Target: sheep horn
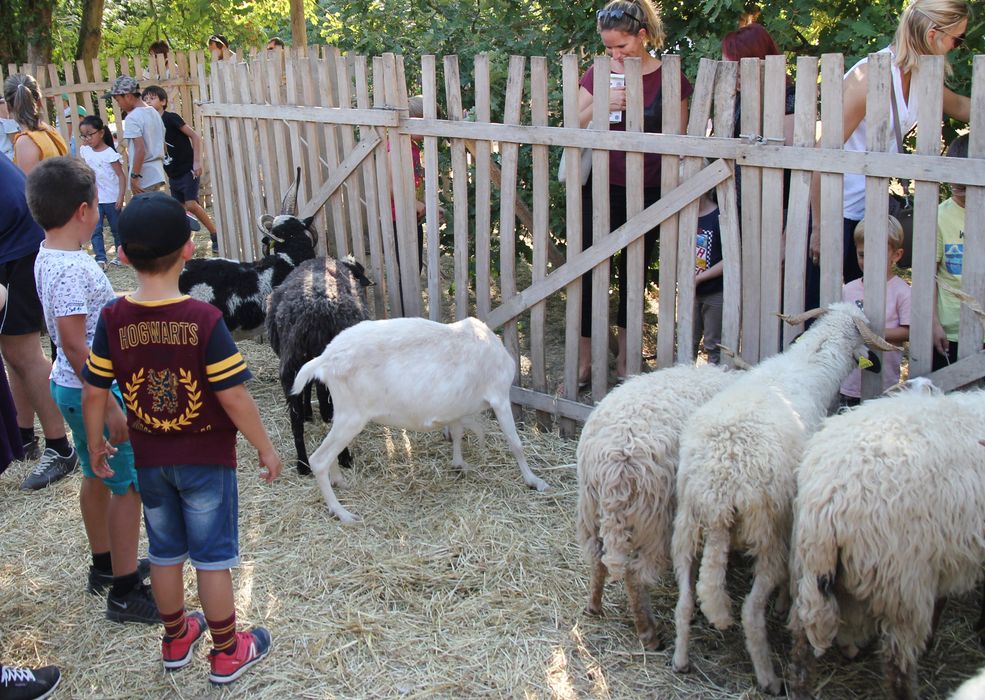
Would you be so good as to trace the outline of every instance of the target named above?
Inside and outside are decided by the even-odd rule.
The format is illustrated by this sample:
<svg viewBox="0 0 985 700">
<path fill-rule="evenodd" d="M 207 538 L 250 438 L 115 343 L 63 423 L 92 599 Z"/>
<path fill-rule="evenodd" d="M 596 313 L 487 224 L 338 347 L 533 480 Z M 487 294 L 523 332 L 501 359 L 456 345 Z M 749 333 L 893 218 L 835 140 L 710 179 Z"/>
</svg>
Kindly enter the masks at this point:
<svg viewBox="0 0 985 700">
<path fill-rule="evenodd" d="M 742 358 L 733 350 L 730 348 L 721 344 L 717 345 L 721 352 L 730 358 L 734 367 L 740 370 L 748 370 L 752 368 L 752 365 L 747 362 Z"/>
<path fill-rule="evenodd" d="M 297 193 L 302 169 L 298 166 L 296 173 L 296 177 L 294 182 L 285 194 L 282 204 L 280 213 L 289 215 L 296 216 L 297 212 Z"/>
<path fill-rule="evenodd" d="M 781 319 L 791 326 L 801 324 L 807 321 L 818 317 L 827 312 L 827 309 L 821 308 L 815 308 L 796 315 L 790 315 L 781 313 L 776 315 Z"/>
<path fill-rule="evenodd" d="M 985 311 L 976 298 L 964 292 L 953 287 L 945 282 L 938 276 L 937 283 L 940 288 L 958 299 L 963 304 L 967 306 L 972 312 L 976 314 L 985 328 Z"/>
<path fill-rule="evenodd" d="M 902 348 L 895 346 L 873 332 L 865 323 L 861 318 L 853 318 L 857 329 L 866 345 L 872 349 L 884 351 L 900 351 Z"/>
<path fill-rule="evenodd" d="M 257 218 L 258 230 L 262 237 L 267 237 L 281 243 L 285 242 L 280 238 L 272 233 L 272 229 L 274 217 L 268 214 L 267 214 Z"/>
</svg>

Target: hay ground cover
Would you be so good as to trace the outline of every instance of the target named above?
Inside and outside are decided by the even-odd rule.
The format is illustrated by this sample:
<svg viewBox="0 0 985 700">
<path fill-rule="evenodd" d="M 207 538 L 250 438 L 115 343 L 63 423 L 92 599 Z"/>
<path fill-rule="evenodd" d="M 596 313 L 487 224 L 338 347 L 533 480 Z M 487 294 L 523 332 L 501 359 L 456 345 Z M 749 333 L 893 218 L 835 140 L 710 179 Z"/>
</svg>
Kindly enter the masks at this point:
<svg viewBox="0 0 985 700">
<path fill-rule="evenodd" d="M 31 465 L 14 463 L 0 480 L 0 660 L 23 665 L 59 664 L 65 676 L 57 697 L 130 698 L 246 696 L 264 698 L 518 697 L 533 698 L 759 698 L 739 628 L 716 632 L 698 614 L 694 624 L 691 674 L 677 675 L 670 668 L 671 649 L 645 653 L 636 640 L 621 584 L 607 584 L 603 618 L 586 617 L 587 570 L 574 539 L 576 441 L 536 431 L 530 414 L 520 432 L 532 469 L 552 486 L 544 495 L 527 489 L 495 423 L 490 418 L 484 451 L 470 434 L 464 455 L 477 469 L 461 477 L 450 468 L 451 448 L 438 434 L 414 434 L 371 426 L 353 442 L 354 469 L 344 472 L 350 486 L 337 490 L 341 501 L 362 521 L 347 527 L 329 516 L 313 478 L 296 475 L 289 423 L 277 379 L 277 361 L 267 345 L 244 340 L 240 345 L 255 375 L 249 387 L 285 463 L 284 476 L 270 487 L 259 481 L 256 454 L 241 438 L 239 448 L 241 566 L 234 573 L 239 624 L 265 624 L 274 636 L 270 658 L 227 689 L 212 689 L 207 682 L 206 643 L 187 669 L 166 675 L 160 667 L 158 626 L 118 625 L 104 620 L 105 600 L 85 593 L 88 552 L 78 508 L 79 473 L 41 492 L 22 493 L 17 488 Z M 922 696 L 945 697 L 985 662 L 972 627 L 978 615 L 978 595 L 970 595 L 949 605 L 936 638 L 920 665 Z M 881 697 L 881 666 L 877 654 L 849 664 L 830 653 L 818 666 L 823 698 Z M 671 639 L 676 589 L 670 577 L 652 591 L 655 612 Z M 788 641 L 780 614 L 769 615 L 774 661 L 784 667 Z M 735 600 L 748 591 L 749 569 L 738 559 L 729 584 Z M 186 567 L 187 607 L 199 610 L 192 570 Z M 117 289 L 133 288 L 131 270 L 110 271 Z M 324 425 L 307 425 L 309 451 L 325 436 Z"/>
</svg>

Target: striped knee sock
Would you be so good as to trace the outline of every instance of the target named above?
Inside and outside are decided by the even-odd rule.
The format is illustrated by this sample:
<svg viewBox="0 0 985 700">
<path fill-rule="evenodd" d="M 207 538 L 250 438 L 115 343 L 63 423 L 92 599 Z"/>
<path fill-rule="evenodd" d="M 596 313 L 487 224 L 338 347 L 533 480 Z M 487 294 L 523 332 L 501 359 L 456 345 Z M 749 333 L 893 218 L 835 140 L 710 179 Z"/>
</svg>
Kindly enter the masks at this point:
<svg viewBox="0 0 985 700">
<path fill-rule="evenodd" d="M 210 630 L 213 643 L 213 651 L 231 654 L 236 651 L 236 632 L 235 611 L 230 617 L 224 620 L 217 621 L 207 620 L 207 623 Z"/>
<path fill-rule="evenodd" d="M 168 638 L 173 639 L 179 638 L 185 634 L 187 630 L 186 616 L 184 606 L 176 612 L 168 614 L 163 612 L 158 612 L 165 628 L 165 634 Z"/>
</svg>

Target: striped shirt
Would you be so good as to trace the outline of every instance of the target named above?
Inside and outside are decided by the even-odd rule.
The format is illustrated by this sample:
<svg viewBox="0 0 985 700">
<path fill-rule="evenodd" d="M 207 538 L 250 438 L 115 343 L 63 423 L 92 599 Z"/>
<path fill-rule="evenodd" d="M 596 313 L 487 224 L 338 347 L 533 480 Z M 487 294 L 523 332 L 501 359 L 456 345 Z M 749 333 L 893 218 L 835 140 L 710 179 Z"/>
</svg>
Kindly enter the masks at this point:
<svg viewBox="0 0 985 700">
<path fill-rule="evenodd" d="M 119 382 L 127 410 L 127 420 L 137 467 L 176 465 L 218 465 L 236 467 L 235 445 L 236 429 L 214 393 L 245 382 L 252 376 L 222 319 L 221 312 L 209 304 L 184 296 L 179 298 L 154 302 L 137 302 L 125 296 L 104 306 L 97 324 L 90 354 L 83 372 L 84 380 L 98 387 L 109 388 L 115 378 Z"/>
</svg>

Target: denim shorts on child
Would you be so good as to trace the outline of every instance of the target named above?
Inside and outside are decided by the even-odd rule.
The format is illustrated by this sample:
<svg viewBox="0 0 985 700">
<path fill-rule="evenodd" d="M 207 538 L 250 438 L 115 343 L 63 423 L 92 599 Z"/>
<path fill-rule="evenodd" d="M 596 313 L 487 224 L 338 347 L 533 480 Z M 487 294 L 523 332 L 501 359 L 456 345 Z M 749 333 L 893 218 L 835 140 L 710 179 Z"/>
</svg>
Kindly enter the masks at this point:
<svg viewBox="0 0 985 700">
<path fill-rule="evenodd" d="M 82 411 L 82 388 L 63 387 L 50 382 L 52 397 L 72 432 L 74 443 L 82 466 L 83 476 L 91 478 L 96 478 L 92 470 L 88 452 L 88 445 Z M 114 473 L 112 477 L 101 479 L 114 495 L 124 495 L 131 486 L 139 492 L 133 452 L 129 442 L 114 445 L 118 452 L 107 460 Z M 123 409 L 123 401 L 118 387 L 114 384 L 112 388 L 112 395 Z"/>
<path fill-rule="evenodd" d="M 197 570 L 224 570 L 238 565 L 238 494 L 235 468 L 217 465 L 172 465 L 138 468 L 138 473 L 151 563 L 160 566 L 171 566 L 189 559 Z"/>
</svg>

